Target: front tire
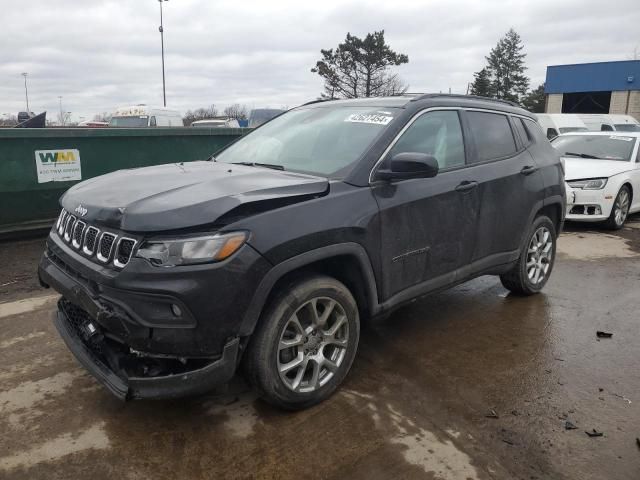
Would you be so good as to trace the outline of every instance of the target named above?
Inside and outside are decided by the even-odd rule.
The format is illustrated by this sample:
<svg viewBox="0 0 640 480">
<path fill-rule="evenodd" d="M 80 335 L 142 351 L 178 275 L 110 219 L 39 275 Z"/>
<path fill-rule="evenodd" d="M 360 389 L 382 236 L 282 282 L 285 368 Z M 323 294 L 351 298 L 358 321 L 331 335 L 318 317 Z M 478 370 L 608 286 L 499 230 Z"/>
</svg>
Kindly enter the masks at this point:
<svg viewBox="0 0 640 480">
<path fill-rule="evenodd" d="M 538 216 L 532 224 L 527 235 L 527 240 L 523 246 L 517 262 L 508 273 L 499 276 L 504 287 L 513 292 L 522 295 L 532 295 L 540 292 L 547 282 L 552 271 L 555 259 L 557 235 L 554 223 L 546 216 Z"/>
<path fill-rule="evenodd" d="M 614 202 L 609 218 L 605 222 L 605 227 L 612 230 L 617 230 L 622 228 L 627 218 L 631 201 L 631 193 L 629 188 L 627 185 L 623 185 L 619 191 Z"/>
<path fill-rule="evenodd" d="M 346 377 L 356 353 L 359 337 L 359 317 L 357 305 L 352 295 L 345 285 L 333 278 L 321 274 L 292 281 L 277 294 L 263 313 L 259 324 L 249 344 L 245 359 L 245 369 L 249 381 L 266 401 L 280 408 L 294 410 L 307 408 L 328 398 Z"/>
</svg>

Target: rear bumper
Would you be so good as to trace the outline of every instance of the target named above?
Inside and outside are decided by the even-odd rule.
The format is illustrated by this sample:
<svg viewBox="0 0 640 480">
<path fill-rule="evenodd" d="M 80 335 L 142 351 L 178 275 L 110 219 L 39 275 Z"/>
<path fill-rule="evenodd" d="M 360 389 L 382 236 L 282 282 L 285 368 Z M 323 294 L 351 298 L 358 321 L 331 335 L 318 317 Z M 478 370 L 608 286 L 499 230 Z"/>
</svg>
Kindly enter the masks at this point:
<svg viewBox="0 0 640 480">
<path fill-rule="evenodd" d="M 203 393 L 228 382 L 235 373 L 239 347 L 239 338 L 232 339 L 225 345 L 221 357 L 195 369 L 164 375 L 135 376 L 127 374 L 126 363 L 131 363 L 132 354 L 128 354 L 121 348 L 114 348 L 113 343 L 105 339 L 96 325 L 85 312 L 84 319 L 76 312 L 70 312 L 69 308 L 81 309 L 61 300 L 54 318 L 54 323 L 59 333 L 68 347 L 80 363 L 99 381 L 117 397 L 122 400 L 133 399 L 164 399 L 181 397 Z"/>
</svg>

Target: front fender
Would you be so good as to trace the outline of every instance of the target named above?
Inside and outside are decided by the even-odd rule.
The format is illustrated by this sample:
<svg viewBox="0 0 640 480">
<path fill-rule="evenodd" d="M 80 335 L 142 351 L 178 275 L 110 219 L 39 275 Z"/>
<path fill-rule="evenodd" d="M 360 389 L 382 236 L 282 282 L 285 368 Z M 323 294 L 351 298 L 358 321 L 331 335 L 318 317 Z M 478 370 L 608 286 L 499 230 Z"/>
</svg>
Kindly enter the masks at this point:
<svg viewBox="0 0 640 480">
<path fill-rule="evenodd" d="M 242 320 L 239 332 L 239 336 L 247 336 L 253 332 L 263 310 L 266 305 L 266 302 L 276 283 L 287 274 L 316 262 L 340 256 L 347 255 L 355 259 L 360 267 L 365 288 L 369 302 L 369 309 L 372 314 L 378 313 L 380 309 L 374 273 L 370 260 L 363 246 L 354 242 L 346 242 L 318 248 L 292 257 L 278 264 L 268 271 L 256 289 L 249 306 Z"/>
</svg>

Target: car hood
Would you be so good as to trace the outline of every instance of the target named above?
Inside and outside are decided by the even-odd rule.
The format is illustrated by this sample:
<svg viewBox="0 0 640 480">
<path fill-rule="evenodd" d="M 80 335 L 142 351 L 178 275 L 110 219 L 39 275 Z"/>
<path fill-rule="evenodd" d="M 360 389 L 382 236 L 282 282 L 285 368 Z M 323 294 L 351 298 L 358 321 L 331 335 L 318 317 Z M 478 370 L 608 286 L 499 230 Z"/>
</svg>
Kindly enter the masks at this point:
<svg viewBox="0 0 640 480">
<path fill-rule="evenodd" d="M 259 167 L 226 164 L 207 161 L 179 163 L 127 170 L 121 170 L 82 182 L 70 188 L 61 199 L 62 206 L 85 221 L 100 223 L 113 228 L 135 232 L 164 231 L 213 224 L 224 215 L 228 214 L 238 207 L 250 204 L 256 207 L 245 211 L 263 211 L 314 197 L 328 192 L 329 184 L 327 178 Z"/>
<path fill-rule="evenodd" d="M 565 178 L 567 181 L 581 179 L 610 177 L 633 169 L 633 164 L 628 161 L 585 159 L 573 157 L 562 157 L 565 164 Z"/>
</svg>

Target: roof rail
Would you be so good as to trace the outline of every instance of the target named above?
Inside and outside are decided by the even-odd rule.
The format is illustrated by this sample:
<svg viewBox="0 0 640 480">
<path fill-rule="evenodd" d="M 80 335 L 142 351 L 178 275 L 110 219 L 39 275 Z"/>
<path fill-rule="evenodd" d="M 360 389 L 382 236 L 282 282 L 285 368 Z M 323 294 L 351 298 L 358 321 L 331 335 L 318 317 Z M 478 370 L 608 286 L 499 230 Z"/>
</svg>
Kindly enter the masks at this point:
<svg viewBox="0 0 640 480">
<path fill-rule="evenodd" d="M 320 103 L 333 100 L 339 100 L 335 98 L 320 98 L 315 100 L 313 100 L 302 104 L 299 106 L 304 106 L 313 104 L 318 103 Z"/>
<path fill-rule="evenodd" d="M 411 99 L 412 102 L 431 98 L 443 97 L 458 98 L 467 98 L 485 101 L 496 102 L 503 103 L 511 106 L 520 107 L 518 103 L 507 100 L 502 99 L 498 99 L 480 96 L 470 95 L 454 94 L 432 93 L 424 94 L 418 97 Z"/>
</svg>

